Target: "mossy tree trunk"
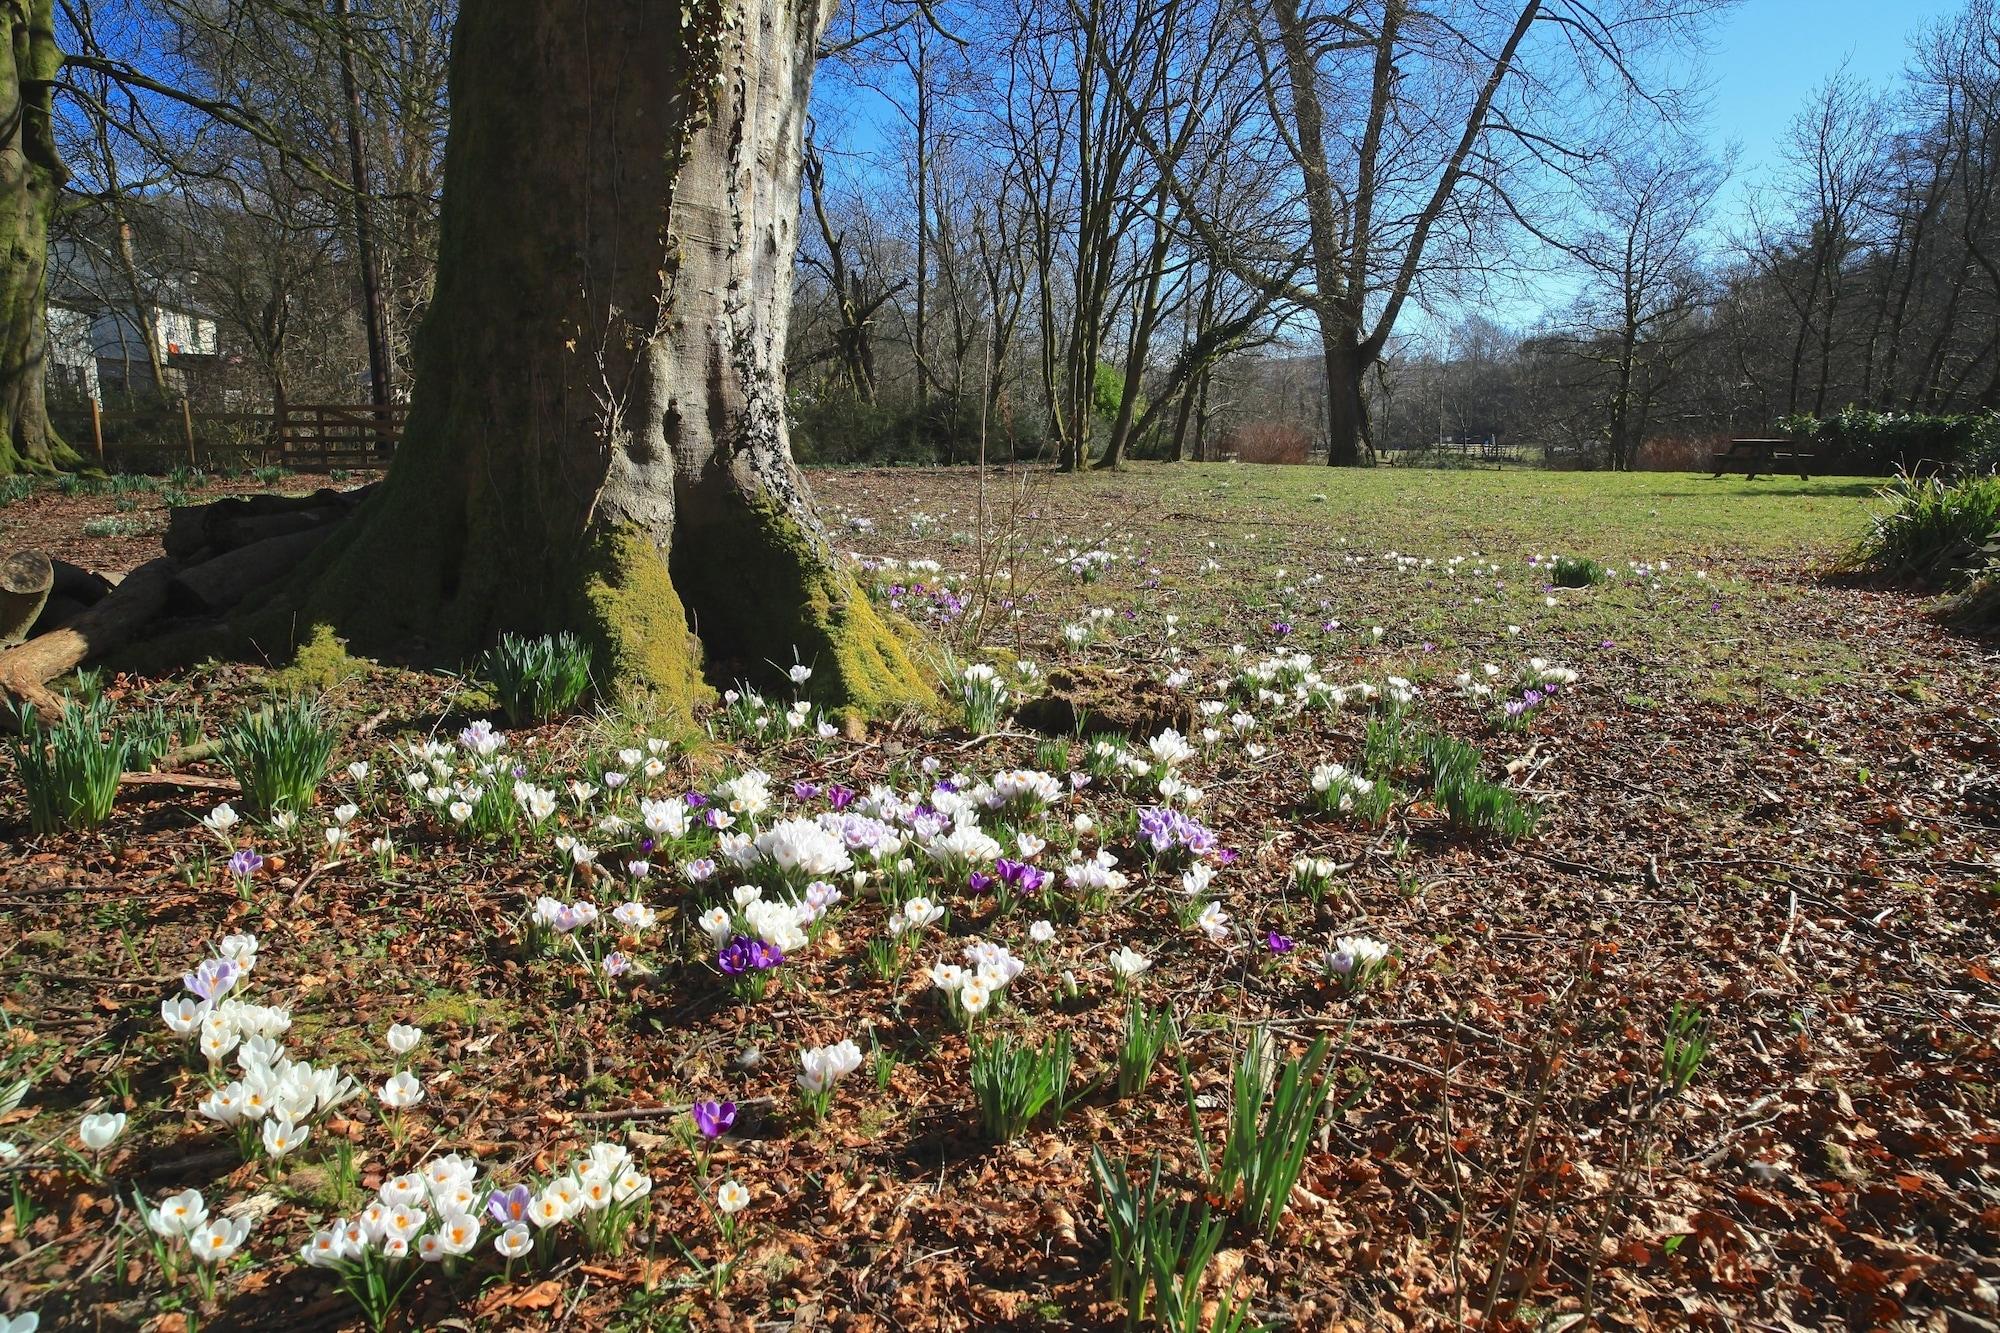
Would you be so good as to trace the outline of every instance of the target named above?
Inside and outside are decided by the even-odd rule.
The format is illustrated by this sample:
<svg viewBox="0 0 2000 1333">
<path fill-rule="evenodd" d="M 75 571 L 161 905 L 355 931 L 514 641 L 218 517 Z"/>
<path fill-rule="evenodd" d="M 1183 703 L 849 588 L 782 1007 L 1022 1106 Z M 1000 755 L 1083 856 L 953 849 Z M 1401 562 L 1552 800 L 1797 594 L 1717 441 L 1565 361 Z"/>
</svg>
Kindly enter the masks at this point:
<svg viewBox="0 0 2000 1333">
<path fill-rule="evenodd" d="M 796 658 L 814 667 L 811 688 L 827 701 L 879 711 L 926 697 L 902 631 L 875 610 L 831 547 L 788 449 L 782 379 L 808 90 L 827 0 L 592 0 L 487 0 L 461 8 L 455 40 L 436 294 L 418 338 L 411 420 L 380 494 L 307 568 L 293 632 L 328 623 L 360 647 L 465 659 L 502 631 L 581 630 L 620 685 L 650 687 L 679 709 L 706 695 L 702 665 L 766 675 Z"/>
<path fill-rule="evenodd" d="M 47 344 L 46 273 L 49 226 L 65 175 L 55 144 L 52 120 L 54 81 L 63 63 L 53 30 L 53 0 L 0 0 L 9 40 L 0 57 L 0 476 L 24 470 L 47 471 L 78 460 L 53 431 L 47 416 L 44 379 Z"/>
</svg>

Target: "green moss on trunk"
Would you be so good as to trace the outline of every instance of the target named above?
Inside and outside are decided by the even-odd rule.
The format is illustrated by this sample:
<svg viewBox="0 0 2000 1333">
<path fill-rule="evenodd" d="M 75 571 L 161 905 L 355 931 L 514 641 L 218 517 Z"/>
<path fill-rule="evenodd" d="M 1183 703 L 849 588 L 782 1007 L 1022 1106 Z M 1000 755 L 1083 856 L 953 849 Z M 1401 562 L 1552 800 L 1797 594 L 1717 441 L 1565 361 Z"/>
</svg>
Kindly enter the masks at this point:
<svg viewBox="0 0 2000 1333">
<path fill-rule="evenodd" d="M 713 699 L 713 691 L 703 679 L 701 645 L 691 631 L 666 560 L 642 531 L 628 525 L 599 535 L 584 574 L 577 620 L 594 649 L 598 666 L 616 692 L 646 692 L 665 715 L 680 721 L 691 721 L 695 706 Z"/>
<path fill-rule="evenodd" d="M 53 90 L 63 60 L 53 30 L 53 0 L 0 0 L 0 17 L 11 40 L 0 44 L 0 477 L 19 471 L 47 473 L 82 461 L 61 440 L 48 421 L 44 391 L 46 350 L 46 269 L 48 229 L 65 176 L 53 132 Z"/>
<path fill-rule="evenodd" d="M 874 716 L 931 705 L 937 696 L 911 653 L 920 636 L 907 622 L 877 607 L 822 538 L 770 498 L 732 492 L 678 535 L 674 571 L 710 649 L 756 674 L 799 661 L 814 668 L 810 692 L 827 703 Z"/>
</svg>

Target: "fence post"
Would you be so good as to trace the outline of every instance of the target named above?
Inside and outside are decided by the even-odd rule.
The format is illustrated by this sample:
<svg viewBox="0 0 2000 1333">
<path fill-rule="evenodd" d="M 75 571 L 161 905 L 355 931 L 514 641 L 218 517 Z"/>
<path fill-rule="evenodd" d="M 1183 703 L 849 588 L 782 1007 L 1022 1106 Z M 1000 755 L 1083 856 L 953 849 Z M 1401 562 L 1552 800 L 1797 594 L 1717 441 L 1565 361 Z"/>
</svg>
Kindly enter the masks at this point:
<svg viewBox="0 0 2000 1333">
<path fill-rule="evenodd" d="M 181 403 L 183 414 L 184 430 L 188 451 L 190 467 L 198 467 L 198 462 L 190 402 L 185 395 Z"/>
<path fill-rule="evenodd" d="M 101 405 L 94 395 L 90 400 L 93 434 L 97 459 L 102 466 L 105 461 L 105 448 L 102 422 Z"/>
</svg>

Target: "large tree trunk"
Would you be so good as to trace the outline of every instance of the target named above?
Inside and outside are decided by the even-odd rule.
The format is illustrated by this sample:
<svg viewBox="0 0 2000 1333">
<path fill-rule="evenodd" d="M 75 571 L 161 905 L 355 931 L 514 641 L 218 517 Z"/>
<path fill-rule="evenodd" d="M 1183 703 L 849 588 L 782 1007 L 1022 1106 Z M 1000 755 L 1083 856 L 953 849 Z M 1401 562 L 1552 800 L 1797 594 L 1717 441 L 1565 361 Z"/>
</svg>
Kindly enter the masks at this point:
<svg viewBox="0 0 2000 1333">
<path fill-rule="evenodd" d="M 1329 451 L 1328 463 L 1333 466 L 1357 466 L 1361 461 L 1361 447 L 1367 432 L 1366 408 L 1363 393 L 1363 380 L 1370 363 L 1345 330 L 1326 331 L 1322 330 L 1323 361 L 1327 378 L 1327 431 Z"/>
<path fill-rule="evenodd" d="M 65 176 L 55 145 L 52 121 L 53 86 L 63 60 L 53 35 L 53 0 L 0 0 L 9 39 L 0 51 L 0 477 L 20 470 L 45 471 L 79 460 L 56 436 L 47 417 L 44 381 L 46 349 L 46 267 L 49 223 Z"/>
<path fill-rule="evenodd" d="M 926 697 L 900 630 L 875 610 L 830 546 L 787 445 L 782 378 L 808 89 L 825 0 L 595 0 L 484 0 L 462 8 L 456 27 L 437 288 L 416 347 L 415 393 L 406 435 L 380 492 L 302 571 L 300 627 L 328 622 L 359 646 L 463 660 L 503 630 L 579 629 L 621 686 L 650 686 L 677 712 L 705 695 L 703 650 L 717 670 L 766 674 L 797 659 L 815 668 L 810 687 L 824 700 L 880 710 Z"/>
</svg>

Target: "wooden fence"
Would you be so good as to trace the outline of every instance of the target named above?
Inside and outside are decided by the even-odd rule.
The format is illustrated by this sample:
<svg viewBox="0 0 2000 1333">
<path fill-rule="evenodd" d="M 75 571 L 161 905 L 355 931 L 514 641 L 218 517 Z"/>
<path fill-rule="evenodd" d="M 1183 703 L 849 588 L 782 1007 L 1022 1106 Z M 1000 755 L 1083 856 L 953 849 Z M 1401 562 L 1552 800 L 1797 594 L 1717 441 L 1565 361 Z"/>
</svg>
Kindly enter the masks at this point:
<svg viewBox="0 0 2000 1333">
<path fill-rule="evenodd" d="M 286 404 L 276 412 L 197 412 L 185 403 L 125 411 L 107 411 L 91 401 L 89 429 L 99 461 L 140 454 L 183 461 L 194 468 L 221 456 L 323 472 L 333 469 L 366 470 L 384 469 L 402 434 L 407 414 L 407 404 Z"/>
</svg>

